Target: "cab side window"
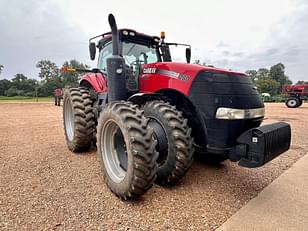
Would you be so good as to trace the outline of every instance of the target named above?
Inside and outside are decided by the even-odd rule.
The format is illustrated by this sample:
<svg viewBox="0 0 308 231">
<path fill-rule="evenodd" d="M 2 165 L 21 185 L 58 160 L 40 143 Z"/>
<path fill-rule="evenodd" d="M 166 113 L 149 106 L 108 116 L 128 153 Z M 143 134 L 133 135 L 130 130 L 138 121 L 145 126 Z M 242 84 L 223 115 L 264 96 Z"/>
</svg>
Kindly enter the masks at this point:
<svg viewBox="0 0 308 231">
<path fill-rule="evenodd" d="M 108 57 L 109 58 L 112 54 L 112 43 L 110 42 L 101 49 L 98 62 L 98 68 L 104 73 L 108 72 L 107 71 L 107 65 L 106 61 Z"/>
</svg>

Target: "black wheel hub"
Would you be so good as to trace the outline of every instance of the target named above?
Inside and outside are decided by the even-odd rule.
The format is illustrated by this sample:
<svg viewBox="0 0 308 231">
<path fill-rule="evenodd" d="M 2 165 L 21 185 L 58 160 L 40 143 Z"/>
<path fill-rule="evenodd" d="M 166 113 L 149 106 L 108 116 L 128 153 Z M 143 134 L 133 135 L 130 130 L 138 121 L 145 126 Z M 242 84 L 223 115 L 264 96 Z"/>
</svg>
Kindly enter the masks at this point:
<svg viewBox="0 0 308 231">
<path fill-rule="evenodd" d="M 153 118 L 150 118 L 149 125 L 149 127 L 153 129 L 154 131 L 154 137 L 157 141 L 156 149 L 159 153 L 159 158 L 158 156 L 157 162 L 159 165 L 160 166 L 164 164 L 167 158 L 168 154 L 168 141 L 166 133 L 161 123 L 157 120 Z"/>
<path fill-rule="evenodd" d="M 119 128 L 118 130 L 114 136 L 114 147 L 115 147 L 117 151 L 117 155 L 120 163 L 120 165 L 123 169 L 123 170 L 127 171 L 128 160 L 126 146 L 124 138 L 122 133 Z"/>
</svg>

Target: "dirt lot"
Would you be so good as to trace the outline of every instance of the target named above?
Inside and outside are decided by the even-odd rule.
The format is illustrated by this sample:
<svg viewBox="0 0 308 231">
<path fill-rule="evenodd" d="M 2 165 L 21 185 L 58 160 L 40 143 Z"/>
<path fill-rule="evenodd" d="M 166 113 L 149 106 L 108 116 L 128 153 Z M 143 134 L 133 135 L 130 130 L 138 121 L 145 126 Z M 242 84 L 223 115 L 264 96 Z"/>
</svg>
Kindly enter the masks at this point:
<svg viewBox="0 0 308 231">
<path fill-rule="evenodd" d="M 17 104 L 0 104 L 0 230 L 130 230 L 213 230 L 239 209 L 266 186 L 308 151 L 308 103 L 297 109 L 288 109 L 282 104 L 267 104 L 266 108 L 268 119 L 265 123 L 281 120 L 292 124 L 292 149 L 264 167 L 257 169 L 244 169 L 228 161 L 217 167 L 212 167 L 201 163 L 195 162 L 181 184 L 175 187 L 165 188 L 156 185 L 138 201 L 132 202 L 123 202 L 113 195 L 103 183 L 95 151 L 90 152 L 83 155 L 75 155 L 69 152 L 64 141 L 62 121 L 62 108 L 56 107 L 49 103 L 31 103 Z"/>
</svg>

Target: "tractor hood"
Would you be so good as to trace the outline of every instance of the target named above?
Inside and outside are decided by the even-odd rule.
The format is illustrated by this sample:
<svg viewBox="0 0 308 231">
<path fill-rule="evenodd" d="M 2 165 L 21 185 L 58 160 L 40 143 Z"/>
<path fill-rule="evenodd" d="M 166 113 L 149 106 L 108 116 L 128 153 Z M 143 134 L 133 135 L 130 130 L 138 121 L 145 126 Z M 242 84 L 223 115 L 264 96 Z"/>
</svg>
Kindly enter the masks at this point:
<svg viewBox="0 0 308 231">
<path fill-rule="evenodd" d="M 210 66 L 205 66 L 194 64 L 181 63 L 173 62 L 165 62 L 161 63 L 154 63 L 153 66 L 163 69 L 173 71 L 177 71 L 180 73 L 185 74 L 188 72 L 193 73 L 197 73 L 201 71 L 213 71 L 217 72 L 230 74 L 243 75 L 245 76 L 245 74 L 241 72 L 234 71 L 218 68 Z"/>
<path fill-rule="evenodd" d="M 212 72 L 240 76 L 246 79 L 247 77 L 244 73 L 228 70 L 212 67 L 193 64 L 180 63 L 172 62 L 158 62 L 160 63 L 144 64 L 141 70 L 140 85 L 140 90 L 143 92 L 156 92 L 163 89 L 173 89 L 178 91 L 182 93 L 187 96 L 189 95 L 189 91 L 193 81 L 199 73 L 206 72 Z"/>
</svg>

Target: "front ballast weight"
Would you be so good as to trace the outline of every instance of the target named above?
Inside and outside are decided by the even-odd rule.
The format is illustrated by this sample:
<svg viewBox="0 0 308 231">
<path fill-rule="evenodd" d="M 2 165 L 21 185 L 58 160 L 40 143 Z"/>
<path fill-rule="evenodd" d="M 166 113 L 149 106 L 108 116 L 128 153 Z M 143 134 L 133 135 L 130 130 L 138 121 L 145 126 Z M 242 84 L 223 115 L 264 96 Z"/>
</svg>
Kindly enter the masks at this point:
<svg viewBox="0 0 308 231">
<path fill-rule="evenodd" d="M 281 122 L 277 122 L 277 123 L 266 125 L 248 130 L 238 137 L 237 142 L 240 144 L 236 146 L 230 151 L 229 157 L 231 161 L 239 161 L 239 165 L 243 167 L 253 168 L 262 166 L 275 158 L 290 148 L 291 138 L 291 126 L 287 123 Z"/>
</svg>

